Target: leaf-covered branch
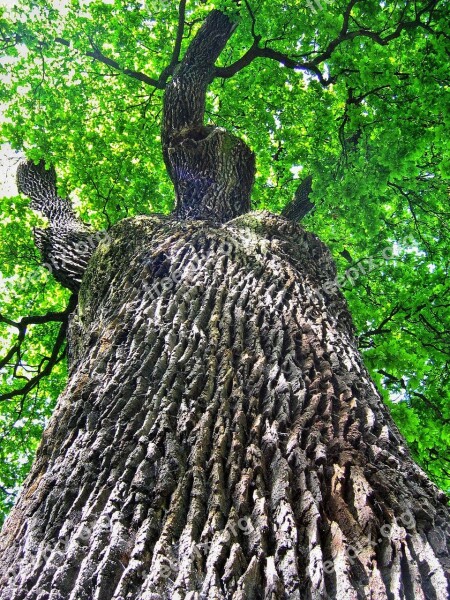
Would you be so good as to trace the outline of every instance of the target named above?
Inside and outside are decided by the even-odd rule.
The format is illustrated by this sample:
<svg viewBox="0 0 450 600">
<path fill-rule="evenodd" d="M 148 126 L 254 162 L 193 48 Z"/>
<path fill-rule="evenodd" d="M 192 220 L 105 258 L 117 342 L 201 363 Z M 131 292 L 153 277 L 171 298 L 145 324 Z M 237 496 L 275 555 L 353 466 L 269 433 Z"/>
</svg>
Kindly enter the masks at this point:
<svg viewBox="0 0 450 600">
<path fill-rule="evenodd" d="M 90 41 L 94 50 L 85 52 L 84 56 L 92 58 L 96 61 L 106 65 L 113 69 L 114 69 L 127 76 L 142 82 L 146 84 L 160 89 L 164 89 L 164 83 L 161 81 L 148 76 L 142 72 L 133 70 L 122 66 L 115 60 L 104 55 L 91 39 Z M 62 38 L 56 38 L 55 42 L 66 47 L 71 48 L 71 42 Z"/>
<path fill-rule="evenodd" d="M 80 52 L 80 55 L 90 58 L 111 68 L 127 76 L 159 89 L 164 89 L 165 81 L 153 78 L 142 72 L 127 68 L 123 66 L 117 61 L 105 55 L 95 44 L 92 39 L 88 39 L 94 49 L 90 51 Z M 26 44 L 31 42 L 36 45 L 41 52 L 43 48 L 48 48 L 52 46 L 52 42 L 38 39 L 39 38 L 29 31 L 26 36 L 17 32 L 11 35 L 6 35 L 3 31 L 2 36 L 5 45 L 1 48 L 4 52 L 21 44 Z M 53 43 L 60 45 L 71 50 L 73 49 L 71 41 L 61 37 L 55 37 Z"/>
<path fill-rule="evenodd" d="M 402 20 L 398 22 L 393 32 L 383 36 L 383 31 L 375 31 L 365 28 L 359 28 L 355 30 L 350 30 L 350 19 L 352 10 L 359 0 L 351 0 L 344 11 L 342 28 L 338 36 L 329 42 L 325 50 L 310 60 L 302 60 L 267 46 L 267 42 L 261 47 L 261 36 L 254 33 L 254 20 L 252 20 L 253 44 L 237 61 L 225 67 L 217 67 L 215 71 L 215 77 L 230 78 L 253 62 L 256 58 L 264 58 L 275 61 L 290 69 L 301 71 L 315 75 L 324 87 L 336 82 L 338 75 L 325 77 L 318 67 L 332 57 L 336 49 L 343 43 L 362 37 L 370 38 L 375 44 L 383 46 L 400 37 L 403 31 L 422 27 L 435 34 L 428 22 L 422 22 L 422 16 L 429 13 L 430 17 L 434 8 L 439 4 L 439 0 L 434 0 L 421 9 L 416 11 L 415 19 L 409 20 Z"/>
<path fill-rule="evenodd" d="M 312 61 L 300 62 L 281 52 L 268 47 L 261 47 L 259 44 L 261 38 L 258 36 L 249 50 L 239 59 L 231 65 L 224 67 L 217 67 L 215 70 L 215 77 L 228 78 L 232 77 L 244 68 L 248 66 L 257 58 L 265 58 L 273 60 L 288 68 L 305 72 L 310 73 L 316 76 L 322 85 L 327 86 L 335 81 L 334 77 L 328 78 L 324 78 L 322 73 L 316 64 Z"/>
<path fill-rule="evenodd" d="M 391 330 L 386 328 L 386 327 L 394 318 L 397 314 L 403 310 L 399 305 L 395 305 L 388 314 L 379 324 L 379 325 L 372 329 L 361 333 L 358 337 L 359 345 L 362 347 L 369 347 L 373 345 L 372 336 L 377 335 L 381 335 L 385 333 L 390 333 Z M 368 338 L 369 338 L 370 342 L 362 342 Z"/>
</svg>

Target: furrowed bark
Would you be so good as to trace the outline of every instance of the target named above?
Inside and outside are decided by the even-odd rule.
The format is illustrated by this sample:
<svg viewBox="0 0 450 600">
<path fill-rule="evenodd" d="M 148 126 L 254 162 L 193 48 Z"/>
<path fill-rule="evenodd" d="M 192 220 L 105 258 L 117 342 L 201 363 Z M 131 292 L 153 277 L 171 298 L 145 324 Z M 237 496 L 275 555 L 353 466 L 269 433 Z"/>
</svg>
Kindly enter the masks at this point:
<svg viewBox="0 0 450 600">
<path fill-rule="evenodd" d="M 206 90 L 214 75 L 214 64 L 234 29 L 234 25 L 222 12 L 214 10 L 210 13 L 194 39 L 166 88 L 164 102 L 164 113 L 162 137 L 163 155 L 168 172 L 174 184 L 176 196 L 175 214 L 182 219 L 203 219 L 222 223 L 248 211 L 250 207 L 250 194 L 253 183 L 255 170 L 254 155 L 243 141 L 221 128 L 204 125 L 204 118 Z"/>
<path fill-rule="evenodd" d="M 41 253 L 44 264 L 53 275 L 57 281 L 74 292 L 78 292 L 83 274 L 90 258 L 101 236 L 100 232 L 95 232 L 76 215 L 69 200 L 58 196 L 56 184 L 56 173 L 53 167 L 46 169 L 45 162 L 41 161 L 36 165 L 30 160 L 25 160 L 19 164 L 16 177 L 18 190 L 30 198 L 30 208 L 38 211 L 49 220 L 49 225 L 46 229 L 34 228 L 34 235 L 35 243 Z"/>
<path fill-rule="evenodd" d="M 315 236 L 280 217 L 261 212 L 240 217 L 219 228 L 200 222 L 180 223 L 167 218 L 145 217 L 123 221 L 112 229 L 109 241 L 100 245 L 90 263 L 81 287 L 79 307 L 70 329 L 70 379 L 38 452 L 37 459 L 18 503 L 5 525 L 1 550 L 1 600 L 63 600 L 250 599 L 439 599 L 448 597 L 449 513 L 444 497 L 415 464 L 361 362 L 345 302 L 334 284 L 335 270 L 329 251 Z"/>
</svg>

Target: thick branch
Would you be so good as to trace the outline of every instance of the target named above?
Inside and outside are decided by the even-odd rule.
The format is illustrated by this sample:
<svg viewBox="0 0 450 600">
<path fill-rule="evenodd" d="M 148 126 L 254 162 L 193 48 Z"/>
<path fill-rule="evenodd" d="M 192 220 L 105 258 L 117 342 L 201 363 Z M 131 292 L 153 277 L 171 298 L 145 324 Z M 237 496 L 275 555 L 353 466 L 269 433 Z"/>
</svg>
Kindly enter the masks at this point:
<svg viewBox="0 0 450 600">
<path fill-rule="evenodd" d="M 73 210 L 70 201 L 57 196 L 56 175 L 54 168 L 46 169 L 43 160 L 37 166 L 31 161 L 24 161 L 19 164 L 17 171 L 17 184 L 19 191 L 31 199 L 30 207 L 42 213 L 49 220 L 49 227 L 45 229 L 36 228 L 34 232 L 35 242 L 40 251 L 46 266 L 60 283 L 74 292 L 78 291 L 84 271 L 95 247 L 99 243 L 98 235 L 79 219 Z"/>
<path fill-rule="evenodd" d="M 207 18 L 187 50 L 186 54 L 166 90 L 164 101 L 164 115 L 163 134 L 165 139 L 169 141 L 178 133 L 187 127 L 198 127 L 203 125 L 206 93 L 207 87 L 214 76 L 214 64 L 230 37 L 235 27 L 228 17 L 219 11 L 213 10 Z"/>
<path fill-rule="evenodd" d="M 281 213 L 282 216 L 295 222 L 299 222 L 303 218 L 312 211 L 315 205 L 310 199 L 310 195 L 312 190 L 312 176 L 310 175 L 303 179 L 296 190 L 293 198 L 284 208 Z M 359 129 L 349 137 L 344 140 L 343 147 L 343 154 L 345 155 L 348 150 L 354 151 L 363 132 Z M 341 254 L 350 262 L 352 262 L 347 251 L 347 257 L 344 250 Z"/>
<path fill-rule="evenodd" d="M 311 73 L 315 75 L 323 86 L 327 86 L 336 81 L 334 77 L 325 79 L 314 61 L 300 62 L 280 52 L 267 47 L 259 47 L 260 38 L 256 38 L 250 49 L 239 59 L 234 63 L 226 67 L 217 67 L 215 70 L 215 77 L 228 78 L 233 76 L 242 69 L 247 66 L 257 58 L 266 58 L 274 60 L 286 67 L 292 69 Z"/>
<path fill-rule="evenodd" d="M 310 201 L 309 196 L 312 190 L 312 176 L 308 175 L 299 185 L 291 202 L 286 205 L 281 214 L 284 217 L 293 221 L 298 222 L 314 208 L 314 204 Z"/>
<path fill-rule="evenodd" d="M 60 312 L 49 312 L 44 315 L 33 315 L 21 318 L 19 322 L 16 322 L 0 314 L 0 321 L 13 327 L 20 331 L 25 330 L 28 325 L 33 324 L 43 324 L 51 322 L 61 322 L 65 320 L 68 314 L 67 310 Z"/>
<path fill-rule="evenodd" d="M 254 156 L 245 143 L 220 128 L 204 126 L 204 119 L 206 92 L 215 72 L 214 64 L 236 26 L 224 14 L 215 10 L 210 13 L 189 47 L 184 58 L 176 69 L 173 78 L 166 88 L 164 103 L 164 115 L 162 136 L 163 154 L 168 172 L 174 184 L 176 195 L 176 215 L 184 219 L 205 219 L 222 223 L 248 211 L 250 207 L 250 194 L 254 176 Z"/>
</svg>

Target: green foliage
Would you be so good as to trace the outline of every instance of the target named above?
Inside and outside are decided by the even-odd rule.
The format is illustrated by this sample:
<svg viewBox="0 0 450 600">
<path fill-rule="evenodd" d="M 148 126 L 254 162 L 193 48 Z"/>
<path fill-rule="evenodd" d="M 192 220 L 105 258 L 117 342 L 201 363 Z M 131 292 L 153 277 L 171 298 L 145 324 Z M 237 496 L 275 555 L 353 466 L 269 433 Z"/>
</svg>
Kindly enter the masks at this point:
<svg viewBox="0 0 450 600">
<path fill-rule="evenodd" d="M 334 45 L 328 55 L 317 63 L 324 79 L 336 77 L 332 85 L 322 85 L 312 71 L 289 68 L 270 58 L 258 58 L 231 78 L 215 78 L 207 96 L 207 120 L 245 138 L 257 155 L 257 177 L 253 194 L 254 206 L 279 212 L 291 198 L 299 182 L 294 173 L 312 174 L 315 210 L 303 223 L 328 243 L 335 257 L 368 367 L 389 405 L 417 460 L 443 489 L 450 490 L 450 472 L 447 454 L 450 435 L 450 359 L 447 339 L 450 326 L 448 292 L 450 95 L 448 69 L 450 50 L 449 1 L 436 2 L 432 16 L 422 16 L 424 27 L 408 26 L 395 36 L 399 21 L 414 21 L 427 2 L 369 2 L 354 2 L 347 29 L 374 33 L 358 35 Z M 1 139 L 34 159 L 43 158 L 57 167 L 61 193 L 70 193 L 82 218 L 101 229 L 134 214 L 171 211 L 174 193 L 162 162 L 160 135 L 163 90 L 124 74 L 123 69 L 138 71 L 156 80 L 171 62 L 178 21 L 178 2 L 96 1 L 69 0 L 58 3 L 60 12 L 47 0 L 21 1 L 0 16 L 2 57 L 0 64 Z M 187 2 L 182 53 L 211 8 L 224 8 L 239 25 L 217 65 L 231 65 L 253 45 L 254 35 L 261 36 L 260 47 L 267 46 L 301 63 L 319 58 L 340 35 L 347 3 L 337 0 L 314 12 L 303 1 L 241 2 Z M 0 252 L 2 256 L 1 313 L 14 321 L 25 315 L 64 309 L 68 296 L 39 265 L 30 230 L 36 220 L 19 197 L 1 202 Z M 65 380 L 64 363 L 58 363 L 51 375 L 27 398 L 0 405 L 1 451 L 0 485 L 11 491 L 27 470 L 43 425 Z M 23 364 L 33 365 L 49 354 L 56 335 L 55 324 L 34 326 L 27 337 Z M 8 368 L 2 372 L 1 389 L 22 385 Z M 0 334 L 7 350 L 16 332 L 2 323 Z M 94 52 L 115 62 L 114 67 L 91 56 Z M 377 43 L 376 36 L 391 39 L 385 44 Z M 357 132 L 357 142 L 347 142 Z"/>
<path fill-rule="evenodd" d="M 47 270 L 40 266 L 40 259 L 33 243 L 32 228 L 39 220 L 26 206 L 28 201 L 20 197 L 1 199 L 2 226 L 0 230 L 0 260 L 2 265 L 0 283 L 0 312 L 11 321 L 18 322 L 22 316 L 30 314 L 43 314 L 64 309 L 69 293 L 54 281 Z M 19 395 L 7 401 L 0 401 L 0 521 L 5 516 L 12 505 L 19 486 L 29 470 L 45 423 L 53 408 L 57 397 L 63 387 L 66 376 L 66 364 L 62 359 L 53 368 L 50 375 L 42 379 L 37 386 L 26 395 Z M 17 368 L 12 367 L 16 361 L 12 359 L 0 372 L 0 395 L 20 388 L 44 366 L 47 358 L 51 353 L 60 324 L 47 323 L 27 326 L 26 335 L 20 349 L 20 362 Z M 1 360 L 18 341 L 18 333 L 16 328 L 0 321 Z"/>
</svg>

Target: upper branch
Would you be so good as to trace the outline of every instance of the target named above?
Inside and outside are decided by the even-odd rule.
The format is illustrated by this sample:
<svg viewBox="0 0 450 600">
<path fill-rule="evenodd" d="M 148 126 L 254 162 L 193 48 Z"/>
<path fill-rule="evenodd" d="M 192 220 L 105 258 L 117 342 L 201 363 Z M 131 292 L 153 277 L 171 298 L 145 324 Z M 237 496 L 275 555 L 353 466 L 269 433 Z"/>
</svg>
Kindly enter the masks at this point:
<svg viewBox="0 0 450 600">
<path fill-rule="evenodd" d="M 54 312 L 50 311 L 44 315 L 33 315 L 25 317 L 22 317 L 20 321 L 16 322 L 0 314 L 0 321 L 11 326 L 15 328 L 20 332 L 25 332 L 28 325 L 33 324 L 43 324 L 51 322 L 60 322 L 64 321 L 69 313 L 66 308 L 66 310 L 61 312 Z"/>
<path fill-rule="evenodd" d="M 337 47 L 343 43 L 359 37 L 367 37 L 379 45 L 385 46 L 400 36 L 403 31 L 422 27 L 430 32 L 430 26 L 428 22 L 423 22 L 422 18 L 427 12 L 431 15 L 439 0 L 433 0 L 420 10 L 416 12 L 415 18 L 411 20 L 400 20 L 392 33 L 383 36 L 382 32 L 377 32 L 361 27 L 353 31 L 349 31 L 351 11 L 359 0 L 351 0 L 344 11 L 342 27 L 337 37 L 330 41 L 325 50 L 312 59 L 302 61 L 291 57 L 284 53 L 273 49 L 267 46 L 260 47 L 261 37 L 253 34 L 254 41 L 251 47 L 237 61 L 226 67 L 216 67 L 214 77 L 228 78 L 233 76 L 258 58 L 267 58 L 278 62 L 288 68 L 313 73 L 324 87 L 336 82 L 337 76 L 332 76 L 325 78 L 318 67 L 332 56 Z M 254 33 L 254 24 L 252 20 L 252 30 Z"/>
<path fill-rule="evenodd" d="M 166 81 L 161 78 L 155 79 L 150 77 L 144 73 L 123 67 L 116 61 L 104 55 L 94 43 L 90 39 L 90 42 L 93 47 L 93 51 L 82 52 L 79 54 L 89 57 L 118 71 L 129 77 L 130 77 L 159 89 L 164 89 Z M 19 44 L 26 44 L 26 40 L 24 36 L 17 33 L 7 36 L 4 34 L 0 36 L 5 43 L 3 50 L 13 47 Z M 53 42 L 70 49 L 72 46 L 70 41 L 60 37 L 56 37 Z M 48 41 L 39 40 L 32 35 L 34 41 L 38 46 L 41 49 L 50 45 Z"/>
<path fill-rule="evenodd" d="M 203 125 L 205 106 L 206 90 L 214 75 L 214 64 L 227 42 L 235 27 L 225 14 L 217 10 L 213 10 L 208 16 L 189 47 L 182 61 L 174 73 L 172 80 L 167 86 L 164 101 L 164 115 L 163 134 L 166 140 L 174 136 L 179 131 L 188 126 L 194 127 Z"/>
<path fill-rule="evenodd" d="M 189 46 L 183 59 L 175 69 L 172 80 L 167 84 L 164 99 L 164 109 L 162 133 L 163 155 L 168 172 L 174 184 L 176 196 L 176 215 L 185 219 L 205 219 L 222 223 L 249 210 L 250 204 L 250 194 L 255 172 L 254 156 L 244 142 L 220 128 L 204 125 L 205 102 L 207 88 L 214 76 L 215 68 L 214 64 L 234 30 L 235 26 L 226 15 L 214 9 L 208 16 Z"/>
<path fill-rule="evenodd" d="M 170 66 L 174 67 L 178 64 L 179 60 L 182 41 L 183 37 L 184 29 L 186 6 L 186 0 L 181 0 L 179 5 L 178 16 L 178 22 L 176 38 L 171 59 Z"/>
<path fill-rule="evenodd" d="M 293 221 L 298 222 L 303 218 L 314 208 L 314 204 L 310 200 L 310 196 L 312 189 L 312 176 L 310 175 L 303 180 L 297 188 L 293 198 L 284 208 L 281 213 L 282 216 Z"/>
<path fill-rule="evenodd" d="M 315 61 L 300 62 L 281 52 L 268 47 L 260 47 L 259 44 L 261 40 L 261 36 L 256 36 L 252 45 L 246 53 L 239 59 L 227 67 L 216 67 L 214 77 L 228 78 L 232 77 L 241 70 L 252 63 L 257 58 L 267 58 L 276 61 L 286 67 L 292 69 L 311 73 L 315 75 L 323 86 L 327 86 L 335 82 L 336 77 L 324 78 L 322 73 L 318 67 L 318 63 Z"/>
<path fill-rule="evenodd" d="M 229 66 L 213 68 L 214 63 L 232 32 L 234 27 L 225 15 L 216 10 L 208 16 L 209 22 L 208 29 L 214 34 L 211 24 L 214 19 L 217 24 L 217 56 L 211 60 L 207 71 L 210 71 L 210 80 L 214 77 L 230 78 L 258 58 L 265 58 L 279 62 L 287 68 L 307 72 L 315 75 L 324 87 L 336 82 L 337 75 L 325 78 L 318 66 L 328 60 L 339 45 L 359 37 L 366 37 L 383 46 L 400 36 L 402 31 L 421 27 L 432 33 L 444 36 L 443 32 L 434 32 L 430 25 L 432 15 L 440 0 L 432 0 L 421 9 L 416 11 L 415 18 L 411 20 L 404 20 L 402 15 L 393 32 L 383 36 L 383 31 L 374 31 L 359 25 L 351 15 L 352 9 L 360 0 L 350 0 L 345 9 L 343 16 L 343 22 L 339 35 L 329 42 L 325 50 L 313 58 L 306 60 L 310 53 L 303 56 L 303 61 L 265 45 L 260 47 L 261 37 L 256 34 L 256 19 L 249 2 L 244 0 L 251 19 L 251 30 L 254 41 L 251 47 L 244 53 L 242 57 Z M 186 10 L 186 0 L 179 0 L 178 21 L 176 37 L 170 63 L 163 69 L 158 78 L 154 78 L 142 72 L 124 67 L 117 61 L 107 56 L 90 40 L 93 50 L 80 53 L 127 76 L 159 89 L 165 89 L 169 78 L 177 69 L 184 31 Z M 6 48 L 26 41 L 23 35 L 16 33 L 9 35 L 0 31 L 0 36 Z M 53 41 L 68 48 L 72 47 L 70 40 L 58 37 Z M 198 34 L 191 46 L 191 58 L 197 54 Z M 350 32 L 350 20 L 359 28 Z M 36 40 L 42 46 L 48 46 L 49 42 Z M 226 21 L 229 32 L 222 29 Z M 424 14 L 429 16 L 428 20 L 423 21 Z M 185 60 L 185 70 L 188 65 Z M 208 44 L 203 34 L 204 41 Z"/>
<path fill-rule="evenodd" d="M 90 57 L 97 61 L 110 67 L 130 77 L 147 84 L 160 89 L 164 89 L 164 84 L 162 81 L 150 77 L 144 73 L 123 67 L 116 61 L 104 55 L 94 44 L 90 39 L 91 44 L 93 47 L 93 51 L 89 51 L 84 53 L 85 56 Z M 71 44 L 69 41 L 62 38 L 56 38 L 55 42 L 70 48 Z"/>
</svg>

